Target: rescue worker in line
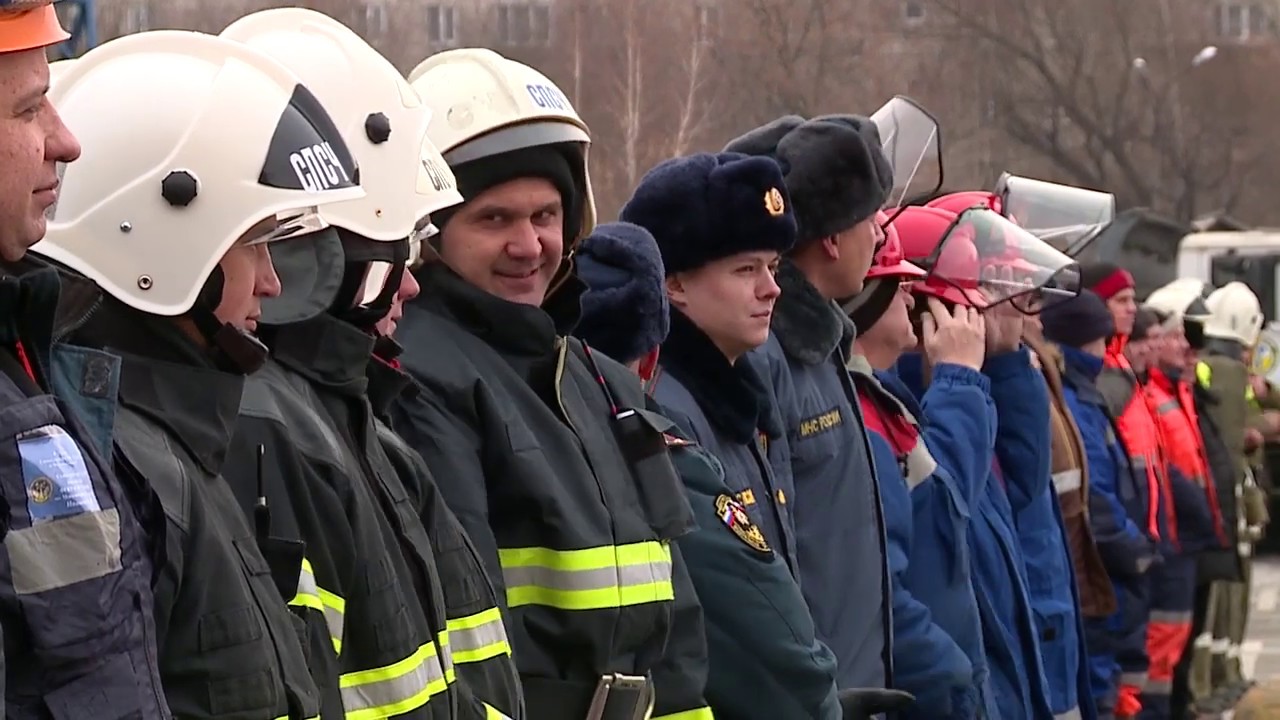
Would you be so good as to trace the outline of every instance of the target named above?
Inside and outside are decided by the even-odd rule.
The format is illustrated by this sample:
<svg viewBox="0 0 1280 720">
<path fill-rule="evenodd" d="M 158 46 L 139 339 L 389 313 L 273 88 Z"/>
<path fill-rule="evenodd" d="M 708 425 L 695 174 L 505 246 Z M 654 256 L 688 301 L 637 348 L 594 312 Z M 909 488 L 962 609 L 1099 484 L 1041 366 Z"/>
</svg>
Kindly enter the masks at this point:
<svg viewBox="0 0 1280 720">
<path fill-rule="evenodd" d="M 471 537 L 499 594 L 529 718 L 576 720 L 590 716 L 634 713 L 653 704 L 653 716 L 707 717 L 701 693 L 705 680 L 706 650 L 697 599 L 671 542 L 692 529 L 692 518 L 657 423 L 644 410 L 645 397 L 637 379 L 618 364 L 559 334 L 574 324 L 582 285 L 572 274 L 571 251 L 594 224 L 594 207 L 586 166 L 588 131 L 562 92 L 541 73 L 485 49 L 463 49 L 437 54 L 416 67 L 409 78 L 433 112 L 428 136 L 444 152 L 465 202 L 432 218 L 441 231 L 430 243 L 433 256 L 417 274 L 424 291 L 406 306 L 396 334 L 405 348 L 401 365 L 422 387 L 416 397 L 400 396 L 393 408 L 393 428 L 421 455 L 439 483 L 442 495 Z M 670 670 L 657 688 L 646 677 L 666 659 Z M 503 98 L 503 102 L 476 102 L 481 97 Z"/>
<path fill-rule="evenodd" d="M 66 716 L 133 717 L 154 720 L 170 717 L 161 687 L 150 581 L 156 571 L 146 535 L 163 520 L 148 514 L 148 504 L 114 473 L 110 465 L 111 417 L 120 361 L 104 354 L 59 344 L 66 330 L 56 318 L 75 317 L 74 308 L 62 294 L 57 272 L 26 252 L 46 234 L 46 211 L 58 201 L 58 163 L 73 172 L 82 149 L 47 96 L 50 72 L 44 48 L 68 39 L 49 0 L 0 0 L 0 155 L 6 159 L 0 189 L 0 403 L 5 409 L 0 435 L 10 439 L 0 470 L 0 533 L 6 552 L 0 555 L 0 625 L 4 629 L 0 666 L 0 714 L 15 720 L 42 720 L 56 713 Z M 54 495 L 53 481 L 79 479 L 75 496 Z M 72 477 L 56 462 L 76 462 L 79 478 Z M 70 316 L 56 312 L 61 307 L 73 308 Z"/>
<path fill-rule="evenodd" d="M 1016 518 L 1028 566 L 1029 592 L 1039 623 L 1052 708 L 1057 716 L 1077 712 L 1077 706 L 1093 697 L 1084 624 L 1085 616 L 1104 617 L 1115 611 L 1115 596 L 1088 526 L 1082 455 L 1078 435 L 1061 395 L 1061 381 L 1056 360 L 1039 339 L 1038 295 L 1028 295 L 1017 300 L 1028 311 L 1023 340 L 1032 352 L 1032 359 L 1044 379 L 1049 392 L 1052 453 L 1052 489 Z M 1035 267 L 1017 249 L 992 247 L 986 273 L 1008 273 L 1021 283 L 1033 278 Z M 976 204 L 1000 213 L 1006 206 L 1001 196 L 978 190 L 947 194 L 927 204 L 960 213 Z M 1001 241 L 995 233 L 986 233 L 993 242 Z M 1017 222 L 1008 213 L 1001 213 L 1009 222 Z"/>
<path fill-rule="evenodd" d="M 438 197 L 425 175 L 423 148 L 429 112 L 396 69 L 353 31 L 319 12 L 286 7 L 250 14 L 231 24 L 221 35 L 269 54 L 308 80 L 322 102 L 335 109 L 334 122 L 355 154 L 366 197 L 321 209 L 321 218 L 337 232 L 315 236 L 317 250 L 334 259 L 332 268 L 313 252 L 307 277 L 332 273 L 332 282 L 288 292 L 264 308 L 261 334 L 273 360 L 250 381 L 241 404 L 230 476 L 247 510 L 254 503 L 280 509 L 278 526 L 286 538 L 306 544 L 310 571 L 292 604 L 308 619 L 325 618 L 327 634 L 313 638 L 313 654 L 337 660 L 325 675 L 326 715 L 429 718 L 486 717 L 482 702 L 456 692 L 439 575 L 426 533 L 394 469 L 379 448 L 365 392 L 365 371 L 373 348 L 372 325 L 389 310 L 415 227 Z M 277 517 L 264 519 L 261 534 L 272 536 Z M 291 251 L 287 259 L 303 266 L 309 256 Z"/>
<path fill-rule="evenodd" d="M 1181 363 L 1186 369 L 1182 372 L 1193 403 L 1185 412 L 1196 422 L 1194 428 L 1207 474 L 1202 490 L 1214 515 L 1217 542 L 1197 552 L 1195 575 L 1196 586 L 1191 631 L 1174 675 L 1170 715 L 1180 719 L 1191 709 L 1200 714 L 1219 714 L 1233 708 L 1235 699 L 1222 694 L 1214 695 L 1211 680 L 1212 623 L 1209 602 L 1213 583 L 1221 580 L 1238 581 L 1240 560 L 1237 554 L 1236 502 L 1231 457 L 1208 410 L 1216 401 L 1210 392 L 1191 377 L 1199 354 L 1205 343 L 1204 324 L 1208 317 L 1208 309 L 1204 302 L 1204 281 L 1180 278 L 1158 289 L 1147 298 L 1145 305 L 1168 314 L 1166 329 L 1180 328 L 1187 345 Z"/>
<path fill-rule="evenodd" d="M 1195 602 L 1197 556 L 1203 551 L 1222 546 L 1226 539 L 1197 420 L 1194 399 L 1194 360 L 1183 331 L 1182 314 L 1167 313 L 1145 303 L 1140 309 L 1140 316 L 1153 313 L 1157 322 L 1148 329 L 1146 337 L 1155 342 L 1155 361 L 1148 370 L 1144 391 L 1150 411 L 1154 413 L 1169 466 L 1169 478 L 1178 534 L 1178 549 L 1152 572 L 1152 610 L 1148 628 L 1149 679 L 1142 697 L 1143 716 L 1155 719 L 1170 717 L 1176 669 L 1191 635 Z"/>
<path fill-rule="evenodd" d="M 301 638 L 285 604 L 301 574 L 301 555 L 290 548 L 258 543 L 228 484 L 219 476 L 246 375 L 259 369 L 267 352 L 254 336 L 262 298 L 281 292 L 265 243 L 297 232 L 315 220 L 310 208 L 363 197 L 350 154 L 321 105 L 288 69 L 246 46 L 199 33 L 164 31 L 126 36 L 93 49 L 60 78 L 49 98 L 89 146 L 82 162 L 67 166 L 46 237 L 34 250 L 68 268 L 64 281 L 85 299 L 80 324 L 68 335 L 73 343 L 121 356 L 113 455 L 117 472 L 164 508 L 165 530 L 152 536 L 164 561 L 155 578 L 155 611 L 164 692 L 174 716 L 185 718 L 316 718 L 320 699 L 309 672 Z M 291 159 L 318 146 L 345 180 L 323 189 L 305 187 Z M 58 484 L 52 503 L 89 503 L 73 476 Z M 176 111 L 156 114 L 162 103 Z"/>
<path fill-rule="evenodd" d="M 419 454 L 391 429 L 388 416 L 392 403 L 403 394 L 411 398 L 419 391 L 413 379 L 399 369 L 400 346 L 392 339 L 405 303 L 418 296 L 421 289 L 412 271 L 420 262 L 420 240 L 413 240 L 409 261 L 400 277 L 399 291 L 391 302 L 390 311 L 376 325 L 377 340 L 366 370 L 369 400 L 375 417 L 375 427 L 379 443 L 405 486 L 427 532 L 440 577 L 447 620 L 449 650 L 459 678 L 479 698 L 492 708 L 511 708 L 509 714 L 516 717 L 523 703 L 519 680 L 495 588 L 486 575 L 482 559 L 456 516 L 447 506 L 434 477 Z M 443 185 L 453 188 L 453 175 L 440 159 L 441 167 L 437 175 Z"/>
<path fill-rule="evenodd" d="M 798 575 L 822 639 L 837 654 L 840 687 L 893 686 L 890 594 L 882 504 L 855 389 L 845 364 L 854 329 L 835 302 L 860 292 L 878 240 L 874 215 L 884 202 L 893 183 L 892 169 L 882 150 L 878 131 L 868 119 L 851 115 L 822 117 L 806 122 L 795 116 L 783 117 L 730 142 L 724 150 L 775 157 L 783 168 L 798 227 L 797 243 L 779 265 L 778 282 L 782 291 L 770 324 L 774 339 L 761 349 L 772 369 L 790 456 L 789 475 L 781 480 L 796 491 L 779 500 L 797 538 Z"/>
<path fill-rule="evenodd" d="M 1161 562 L 1175 550 L 1177 541 L 1165 452 L 1160 443 L 1158 426 L 1140 389 L 1153 358 L 1154 347 L 1143 338 L 1131 343 L 1137 316 L 1133 277 L 1125 270 L 1111 263 L 1095 263 L 1081 266 L 1081 282 L 1105 301 L 1113 318 L 1114 334 L 1109 340 L 1105 359 L 1106 369 L 1099 374 L 1096 383 L 1116 423 L 1116 435 L 1125 448 L 1138 483 L 1138 494 L 1130 496 L 1135 521 L 1147 537 L 1154 542 Z M 1140 696 L 1146 687 L 1151 659 L 1147 650 L 1147 619 L 1140 633 L 1124 640 L 1115 652 L 1122 675 L 1116 708 L 1118 716 L 1137 715 L 1141 706 Z M 1131 600 L 1144 606 L 1143 616 L 1150 617 L 1152 573 L 1148 573 Z"/>
<path fill-rule="evenodd" d="M 980 373 L 985 355 L 985 321 L 980 313 L 982 297 L 971 300 L 945 277 L 950 263 L 976 260 L 976 251 L 967 238 L 952 238 L 943 249 L 932 276 L 904 259 L 902 235 L 914 244 L 936 246 L 938 234 L 947 227 L 928 227 L 929 210 L 909 206 L 886 227 L 886 238 L 868 274 L 865 289 L 843 306 L 860 331 L 848 363 L 859 382 L 859 401 L 866 421 L 885 506 L 893 584 L 895 685 L 916 695 L 916 706 L 899 716 L 905 720 L 961 720 L 1001 716 L 991 690 L 978 609 L 972 586 L 967 552 L 969 507 L 974 506 L 992 464 L 996 417 L 987 377 Z M 923 348 L 933 380 L 919 403 L 889 370 L 904 352 Z M 920 338 L 913 327 L 912 314 L 921 321 Z M 930 308 L 923 313 L 912 313 L 917 304 Z"/>
<path fill-rule="evenodd" d="M 969 547 L 974 589 L 982 621 L 983 641 L 996 704 L 1006 717 L 1052 717 L 1038 631 L 1027 591 L 1027 568 L 1014 517 L 1048 489 L 1049 479 L 1048 394 L 1030 360 L 1029 351 L 1021 345 L 1023 319 L 1006 301 L 998 309 L 985 311 L 987 352 L 983 367 L 997 411 L 996 454 L 976 504 L 970 506 Z M 961 226 L 975 224 L 987 210 L 969 210 L 971 222 L 937 208 L 926 208 L 942 221 L 931 237 L 934 243 L 911 244 L 902 230 L 905 259 L 928 270 L 932 257 L 953 223 L 958 231 L 952 236 L 973 238 L 972 231 Z M 905 353 L 893 369 L 914 397 L 921 400 L 930 383 L 923 353 Z M 966 295 L 976 296 L 980 258 L 973 257 L 969 274 L 952 273 L 967 280 Z"/>
<path fill-rule="evenodd" d="M 788 482 L 786 442 L 766 379 L 745 354 L 768 340 L 770 319 L 780 292 L 774 277 L 781 254 L 795 241 L 796 223 L 778 164 L 770 158 L 754 158 L 737 153 L 701 154 L 667 160 L 647 172 L 620 213 L 620 220 L 636 224 L 653 235 L 661 252 L 670 304 L 670 330 L 662 346 L 658 369 L 647 390 L 683 433 L 715 455 L 725 467 L 728 481 L 739 484 L 734 496 L 760 531 L 759 551 L 776 552 L 798 578 L 797 559 L 789 516 L 782 498 L 795 495 Z"/>
<path fill-rule="evenodd" d="M 698 529 L 677 541 L 704 604 L 710 660 L 706 697 L 717 718 L 867 718 L 897 698 L 897 691 L 877 689 L 836 691 L 835 657 L 815 636 L 813 621 L 800 589 L 784 560 L 775 552 L 760 549 L 762 535 L 747 509 L 737 500 L 738 490 L 729 484 L 722 462 L 675 426 L 667 431 L 666 440 L 698 523 Z M 645 229 L 621 221 L 600 226 L 584 241 L 577 255 L 578 274 L 590 287 L 582 298 L 583 317 L 574 332 L 596 352 L 602 352 L 624 363 L 645 380 L 651 380 L 670 324 L 665 272 L 657 243 Z"/>
<path fill-rule="evenodd" d="M 1238 700 L 1249 687 L 1240 670 L 1240 647 L 1247 622 L 1252 548 L 1247 534 L 1248 520 L 1242 498 L 1250 469 L 1248 455 L 1254 448 L 1250 446 L 1249 367 L 1246 358 L 1258 341 L 1264 320 L 1257 296 L 1244 283 L 1232 282 L 1212 292 L 1206 300 L 1209 316 L 1204 325 L 1205 345 L 1195 370 L 1198 383 L 1211 392 L 1216 402 L 1209 406 L 1208 413 L 1220 431 L 1231 458 L 1236 514 L 1237 553 L 1240 558 L 1240 580 L 1218 582 L 1211 591 L 1213 635 L 1212 656 L 1212 683 L 1215 690 L 1233 701 Z"/>
<path fill-rule="evenodd" d="M 1129 456 L 1116 431 L 1116 419 L 1097 385 L 1108 342 L 1114 333 L 1115 322 L 1104 301 L 1092 290 L 1082 290 L 1078 297 L 1046 309 L 1041 316 L 1044 338 L 1054 344 L 1063 357 L 1063 389 L 1065 401 L 1080 431 L 1089 478 L 1090 522 L 1117 599 L 1117 609 L 1106 619 L 1087 618 L 1085 625 L 1089 655 L 1091 690 L 1100 720 L 1136 715 L 1137 697 L 1130 695 L 1121 706 L 1122 659 L 1145 653 L 1148 570 L 1160 558 L 1140 523 L 1145 523 L 1145 482 L 1134 473 Z"/>
</svg>

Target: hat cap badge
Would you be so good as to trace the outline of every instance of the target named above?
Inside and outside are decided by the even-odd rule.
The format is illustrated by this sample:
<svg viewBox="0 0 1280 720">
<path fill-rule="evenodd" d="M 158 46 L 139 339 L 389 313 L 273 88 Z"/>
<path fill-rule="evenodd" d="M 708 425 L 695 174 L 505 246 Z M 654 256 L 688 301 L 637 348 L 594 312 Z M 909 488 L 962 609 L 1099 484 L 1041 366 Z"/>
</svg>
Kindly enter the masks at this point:
<svg viewBox="0 0 1280 720">
<path fill-rule="evenodd" d="M 783 215 L 786 209 L 784 200 L 781 192 L 777 187 L 772 187 L 765 193 L 764 200 L 764 205 L 766 210 L 770 216 L 777 217 Z"/>
</svg>

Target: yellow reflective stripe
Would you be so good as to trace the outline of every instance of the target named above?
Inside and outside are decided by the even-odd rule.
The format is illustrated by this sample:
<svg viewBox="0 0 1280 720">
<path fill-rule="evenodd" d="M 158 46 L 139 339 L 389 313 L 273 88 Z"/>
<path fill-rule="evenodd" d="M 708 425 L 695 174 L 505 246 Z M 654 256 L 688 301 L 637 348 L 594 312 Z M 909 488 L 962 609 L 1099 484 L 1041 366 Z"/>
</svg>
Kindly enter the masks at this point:
<svg viewBox="0 0 1280 720">
<path fill-rule="evenodd" d="M 336 652 L 340 653 L 344 628 L 345 600 L 339 596 L 320 587 L 317 583 L 312 566 L 305 557 L 302 562 L 297 593 L 293 599 L 288 602 L 290 606 L 309 608 L 321 613 L 324 617 Z"/>
<path fill-rule="evenodd" d="M 447 620 L 447 635 L 453 663 L 479 662 L 501 655 L 511 655 L 511 650 L 499 608 L 494 607 L 469 616 Z"/>
<path fill-rule="evenodd" d="M 509 606 L 544 605 L 569 610 L 586 610 L 610 608 L 673 600 L 674 594 L 671 578 L 671 552 L 665 543 L 649 541 L 632 544 L 560 551 L 543 548 L 521 548 L 499 549 Z"/>
<path fill-rule="evenodd" d="M 432 696 L 446 690 L 448 683 L 435 643 L 427 643 L 408 657 L 384 668 L 358 671 L 342 675 L 339 679 L 340 690 L 347 720 L 377 720 L 406 713 L 425 705 Z"/>
<path fill-rule="evenodd" d="M 274 720 L 298 720 L 290 716 L 283 716 Z M 320 720 L 320 716 L 314 716 L 314 717 L 302 719 L 303 720 Z"/>
<path fill-rule="evenodd" d="M 714 715 L 709 707 L 704 707 L 696 709 L 662 716 L 653 716 L 650 720 L 714 720 Z"/>
<path fill-rule="evenodd" d="M 1212 370 L 1210 366 L 1204 362 L 1199 362 L 1196 366 L 1196 378 L 1203 387 L 1208 388 L 1211 386 Z"/>
<path fill-rule="evenodd" d="M 485 720 L 511 720 L 511 718 L 495 708 L 486 703 L 482 703 L 485 710 Z"/>
</svg>

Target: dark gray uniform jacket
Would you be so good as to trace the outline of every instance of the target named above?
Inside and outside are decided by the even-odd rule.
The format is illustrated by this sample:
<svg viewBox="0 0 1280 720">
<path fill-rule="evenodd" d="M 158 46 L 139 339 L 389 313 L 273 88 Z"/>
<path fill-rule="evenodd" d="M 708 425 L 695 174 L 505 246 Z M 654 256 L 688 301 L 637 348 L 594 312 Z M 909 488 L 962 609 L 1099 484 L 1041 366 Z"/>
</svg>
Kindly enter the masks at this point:
<svg viewBox="0 0 1280 720">
<path fill-rule="evenodd" d="M 110 299 L 74 334 L 75 341 L 122 356 L 118 413 L 115 420 L 115 467 L 119 475 L 149 488 L 159 500 L 166 521 L 163 536 L 164 559 L 154 585 L 162 680 L 169 705 L 176 717 L 239 720 L 309 719 L 319 714 L 318 696 L 307 667 L 298 626 L 288 610 L 250 526 L 228 485 L 219 477 L 244 382 L 243 376 L 220 371 L 170 319 L 145 315 Z M 293 558 L 295 578 L 300 569 L 300 553 Z"/>
<path fill-rule="evenodd" d="M 416 398 L 401 397 L 392 409 L 393 428 L 426 460 L 445 499 L 471 538 L 501 599 L 530 718 L 580 720 L 603 673 L 649 674 L 665 659 L 676 659 L 683 669 L 657 683 L 655 717 L 702 708 L 706 650 L 692 587 L 679 571 L 678 550 L 669 543 L 691 530 L 691 516 L 660 433 L 644 414 L 644 395 L 634 375 L 597 353 L 592 364 L 579 342 L 559 337 L 551 317 L 540 308 L 511 303 L 473 287 L 439 262 L 422 270 L 422 294 L 407 305 L 396 336 L 405 347 L 402 366 L 423 388 Z M 686 597 L 694 606 L 677 617 L 674 599 Z M 623 453 L 622 437 L 629 441 L 630 454 Z M 618 421 L 613 415 L 640 409 Z"/>
<path fill-rule="evenodd" d="M 830 720 L 843 716 L 835 687 L 836 659 L 829 649 L 816 639 L 813 622 L 799 587 L 780 555 L 772 549 L 761 549 L 750 541 L 750 525 L 744 527 L 741 515 L 731 514 L 733 506 L 727 499 L 736 498 L 742 490 L 727 483 L 724 467 L 712 453 L 673 430 L 667 439 L 699 527 L 678 542 L 704 607 L 710 658 L 706 696 L 717 720 L 754 720 L 758 718 L 808 718 Z"/>
<path fill-rule="evenodd" d="M 447 616 L 450 652 L 459 678 L 477 698 L 512 717 L 523 715 L 523 697 L 497 595 L 477 551 L 454 514 L 449 510 L 425 461 L 383 422 L 392 402 L 403 394 L 413 395 L 419 389 L 409 376 L 375 355 L 368 365 L 369 399 L 377 419 L 375 424 L 378 440 L 413 501 L 415 511 L 421 518 L 434 552 Z"/>
<path fill-rule="evenodd" d="M 451 658 L 440 642 L 445 627 L 439 593 L 428 550 L 425 558 L 416 556 L 420 546 L 405 534 L 403 509 L 409 499 L 392 475 L 372 473 L 367 443 L 355 441 L 353 430 L 334 418 L 331 403 L 363 402 L 365 365 L 372 350 L 372 338 L 333 316 L 323 315 L 301 323 L 263 330 L 273 357 L 246 385 L 228 472 L 244 506 L 252 499 L 259 484 L 255 470 L 257 447 L 263 446 L 265 459 L 262 482 L 272 513 L 272 535 L 303 540 L 330 634 L 336 642 L 341 702 L 347 713 L 366 717 L 451 718 L 460 716 Z M 304 598 L 295 598 L 294 607 L 315 608 Z"/>
<path fill-rule="evenodd" d="M 855 328 L 834 304 L 822 298 L 792 263 L 784 261 L 776 277 L 783 291 L 775 307 L 772 325 L 773 339 L 760 350 L 767 358 L 787 435 L 795 493 L 793 508 L 798 545 L 801 585 L 817 625 L 819 638 L 833 649 L 839 663 L 839 687 L 892 687 L 892 625 L 884 514 L 859 402 L 846 363 Z"/>
<path fill-rule="evenodd" d="M 97 304 L 98 290 L 82 280 L 79 294 L 60 287 L 57 272 L 32 258 L 0 269 L 0 434 L 10 439 L 0 451 L 0 534 L 5 542 L 0 558 L 0 623 L 4 629 L 4 654 L 8 660 L 4 700 L 5 714 L 12 720 L 134 719 L 153 720 L 170 717 L 161 690 L 151 587 L 154 566 L 145 533 L 156 526 L 140 515 L 143 492 L 118 480 L 109 462 L 119 360 L 97 351 L 53 344 Z"/>
</svg>

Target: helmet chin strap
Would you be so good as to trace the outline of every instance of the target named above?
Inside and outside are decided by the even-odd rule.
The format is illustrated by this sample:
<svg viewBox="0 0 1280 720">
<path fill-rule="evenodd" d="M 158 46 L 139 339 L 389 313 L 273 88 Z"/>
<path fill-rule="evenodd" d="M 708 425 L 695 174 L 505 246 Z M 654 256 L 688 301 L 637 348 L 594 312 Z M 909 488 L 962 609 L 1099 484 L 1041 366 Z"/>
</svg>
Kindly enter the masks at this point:
<svg viewBox="0 0 1280 720">
<path fill-rule="evenodd" d="M 260 369 L 268 357 L 268 348 L 254 336 L 243 330 L 220 320 L 215 312 L 221 301 L 225 280 L 220 267 L 215 267 L 213 272 L 205 283 L 192 308 L 186 313 L 206 343 L 210 354 L 216 366 L 222 371 L 249 375 Z"/>
</svg>

